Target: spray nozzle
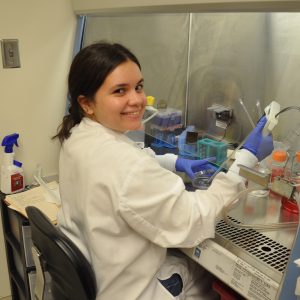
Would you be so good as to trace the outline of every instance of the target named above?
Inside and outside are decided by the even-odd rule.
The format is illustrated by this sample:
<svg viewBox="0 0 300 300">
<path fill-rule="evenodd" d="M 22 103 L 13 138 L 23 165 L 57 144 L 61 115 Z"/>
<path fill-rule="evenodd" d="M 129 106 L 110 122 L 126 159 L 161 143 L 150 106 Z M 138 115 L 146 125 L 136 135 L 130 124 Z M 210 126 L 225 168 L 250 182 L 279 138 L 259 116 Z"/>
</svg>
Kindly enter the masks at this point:
<svg viewBox="0 0 300 300">
<path fill-rule="evenodd" d="M 4 149 L 5 153 L 12 153 L 13 151 L 13 147 L 15 144 L 18 148 L 18 144 L 17 141 L 19 137 L 19 134 L 15 133 L 13 134 L 11 134 L 4 137 L 2 141 L 2 146 L 3 146 L 6 148 Z"/>
<path fill-rule="evenodd" d="M 14 165 L 20 168 L 22 167 L 22 163 L 18 161 L 14 160 L 13 161 L 13 165 Z"/>
</svg>

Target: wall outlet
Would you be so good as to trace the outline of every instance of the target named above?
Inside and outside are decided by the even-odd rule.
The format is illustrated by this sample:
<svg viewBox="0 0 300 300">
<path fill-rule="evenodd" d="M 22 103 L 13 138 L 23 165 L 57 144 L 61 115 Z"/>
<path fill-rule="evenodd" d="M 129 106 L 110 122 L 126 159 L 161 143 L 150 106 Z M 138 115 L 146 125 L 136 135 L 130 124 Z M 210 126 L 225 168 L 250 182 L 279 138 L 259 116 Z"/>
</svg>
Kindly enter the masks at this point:
<svg viewBox="0 0 300 300">
<path fill-rule="evenodd" d="M 3 68 L 20 68 L 20 60 L 19 55 L 18 40 L 16 39 L 5 39 L 1 41 L 2 58 L 3 64 Z"/>
</svg>

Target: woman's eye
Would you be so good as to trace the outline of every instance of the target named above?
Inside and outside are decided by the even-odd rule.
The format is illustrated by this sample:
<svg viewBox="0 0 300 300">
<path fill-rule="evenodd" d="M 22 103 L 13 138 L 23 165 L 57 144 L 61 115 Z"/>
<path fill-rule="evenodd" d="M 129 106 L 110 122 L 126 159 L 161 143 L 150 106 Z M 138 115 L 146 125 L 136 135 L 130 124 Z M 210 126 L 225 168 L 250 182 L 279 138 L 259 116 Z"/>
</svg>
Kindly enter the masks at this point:
<svg viewBox="0 0 300 300">
<path fill-rule="evenodd" d="M 125 89 L 124 88 L 121 88 L 117 89 L 113 92 L 116 94 L 124 94 L 125 93 Z"/>
<path fill-rule="evenodd" d="M 136 91 L 142 91 L 144 87 L 144 85 L 142 84 L 138 84 L 136 87 Z"/>
</svg>

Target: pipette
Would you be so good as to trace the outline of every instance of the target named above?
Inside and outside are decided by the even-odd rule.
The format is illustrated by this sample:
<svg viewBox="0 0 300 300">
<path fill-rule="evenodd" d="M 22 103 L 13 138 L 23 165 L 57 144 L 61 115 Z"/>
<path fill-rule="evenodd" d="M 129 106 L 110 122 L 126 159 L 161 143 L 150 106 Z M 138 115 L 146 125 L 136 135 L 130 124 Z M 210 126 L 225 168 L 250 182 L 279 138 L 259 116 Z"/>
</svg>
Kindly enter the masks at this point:
<svg viewBox="0 0 300 300">
<path fill-rule="evenodd" d="M 278 117 L 277 115 L 280 111 L 280 104 L 274 101 L 272 101 L 264 110 L 267 120 L 263 130 L 263 135 L 265 135 L 265 136 L 271 133 L 272 131 L 278 123 Z"/>
<path fill-rule="evenodd" d="M 252 127 L 253 128 L 255 128 L 255 125 L 245 105 L 244 104 L 243 100 L 242 100 L 240 97 L 239 102 L 244 110 Z"/>
<path fill-rule="evenodd" d="M 261 105 L 259 100 L 257 100 L 256 105 L 258 116 L 259 119 L 262 115 L 262 112 Z"/>
</svg>

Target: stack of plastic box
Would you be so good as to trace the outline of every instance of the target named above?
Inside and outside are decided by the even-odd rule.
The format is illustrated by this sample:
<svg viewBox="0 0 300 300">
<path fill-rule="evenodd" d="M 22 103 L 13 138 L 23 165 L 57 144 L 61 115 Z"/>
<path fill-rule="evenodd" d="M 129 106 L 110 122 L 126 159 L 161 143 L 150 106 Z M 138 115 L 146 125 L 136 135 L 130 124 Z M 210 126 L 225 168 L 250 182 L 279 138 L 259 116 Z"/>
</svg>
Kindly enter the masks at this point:
<svg viewBox="0 0 300 300">
<path fill-rule="evenodd" d="M 181 119 L 182 121 L 182 111 L 172 108 L 167 108 L 165 109 L 160 109 L 157 114 L 150 122 L 150 126 L 151 134 L 155 139 L 155 140 L 152 146 L 159 147 L 176 148 L 176 131 L 182 127 Z"/>
<path fill-rule="evenodd" d="M 167 108 L 165 109 L 159 110 L 157 114 L 153 119 L 151 123 L 157 128 L 162 130 L 166 130 L 166 129 L 170 130 L 178 127 L 179 124 L 181 128 L 181 125 L 182 111 L 172 108 Z"/>
</svg>

